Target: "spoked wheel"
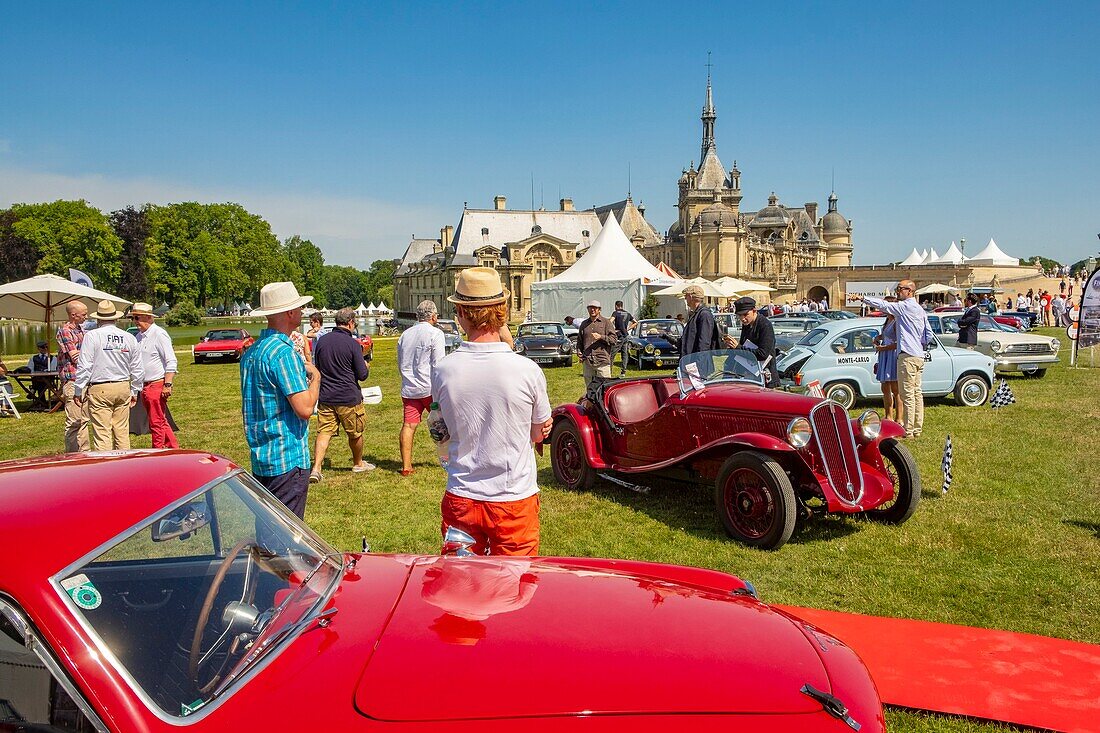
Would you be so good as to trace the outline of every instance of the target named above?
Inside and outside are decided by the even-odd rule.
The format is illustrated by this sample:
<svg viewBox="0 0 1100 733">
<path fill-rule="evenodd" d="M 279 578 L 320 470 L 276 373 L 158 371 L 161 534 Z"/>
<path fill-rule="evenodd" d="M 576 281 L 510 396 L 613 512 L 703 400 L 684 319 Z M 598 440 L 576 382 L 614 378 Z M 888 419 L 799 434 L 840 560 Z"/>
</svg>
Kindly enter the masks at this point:
<svg viewBox="0 0 1100 733">
<path fill-rule="evenodd" d="M 715 492 L 716 508 L 726 532 L 732 537 L 752 547 L 767 550 L 776 550 L 788 541 L 794 530 L 796 518 L 796 501 L 790 480 L 778 462 L 763 454 L 748 451 L 735 454 L 726 460 L 717 478 Z"/>
<path fill-rule="evenodd" d="M 580 435 L 576 426 L 567 419 L 562 419 L 554 426 L 551 436 L 551 459 L 553 472 L 556 479 L 567 488 L 573 490 L 589 489 L 593 486 L 596 478 L 595 471 L 588 465 Z"/>
<path fill-rule="evenodd" d="M 921 483 L 917 466 L 909 450 L 895 439 L 889 438 L 881 441 L 879 447 L 888 474 L 894 487 L 895 493 L 893 500 L 866 511 L 865 515 L 871 520 L 892 524 L 901 524 L 911 517 L 920 501 Z"/>
<path fill-rule="evenodd" d="M 237 543 L 222 562 L 212 581 L 200 611 L 191 646 L 189 658 L 189 675 L 196 688 L 205 696 L 213 690 L 230 664 L 238 655 L 241 643 L 240 635 L 231 635 L 228 627 L 221 631 L 215 641 L 204 651 L 201 646 L 210 620 L 213 605 L 234 562 L 241 553 L 247 551 L 248 559 L 240 594 L 236 601 L 242 604 L 251 604 L 254 598 L 259 576 L 255 559 L 262 550 L 252 539 L 244 539 Z M 220 649 L 228 643 L 228 648 L 219 662 L 214 662 Z M 220 613 L 215 622 L 221 627 L 223 620 Z"/>
</svg>

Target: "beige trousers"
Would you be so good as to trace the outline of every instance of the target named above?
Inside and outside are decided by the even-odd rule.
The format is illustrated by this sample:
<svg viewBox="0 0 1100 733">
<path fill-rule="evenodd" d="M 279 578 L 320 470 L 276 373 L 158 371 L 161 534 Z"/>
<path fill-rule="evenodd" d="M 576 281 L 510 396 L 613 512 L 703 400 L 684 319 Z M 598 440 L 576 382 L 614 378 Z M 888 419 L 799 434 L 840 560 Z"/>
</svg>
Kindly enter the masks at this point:
<svg viewBox="0 0 1100 733">
<path fill-rule="evenodd" d="M 899 395 L 903 405 L 903 415 L 904 425 L 907 437 L 919 436 L 922 431 L 924 411 L 922 388 L 922 378 L 924 363 L 924 357 L 900 353 L 898 360 L 898 371 Z"/>
<path fill-rule="evenodd" d="M 87 404 L 78 407 L 74 401 L 75 381 L 69 380 L 65 382 L 62 390 L 65 410 L 65 424 L 64 441 L 66 453 L 87 452 L 89 447 Z"/>
<path fill-rule="evenodd" d="M 93 446 L 95 451 L 124 450 L 130 449 L 129 422 L 130 396 L 130 386 L 128 382 L 120 382 L 89 386 L 85 393 L 90 423 L 93 434 Z"/>
<path fill-rule="evenodd" d="M 584 378 L 586 392 L 596 377 L 611 378 L 611 365 L 596 366 L 584 361 L 582 365 L 583 380 Z"/>
</svg>

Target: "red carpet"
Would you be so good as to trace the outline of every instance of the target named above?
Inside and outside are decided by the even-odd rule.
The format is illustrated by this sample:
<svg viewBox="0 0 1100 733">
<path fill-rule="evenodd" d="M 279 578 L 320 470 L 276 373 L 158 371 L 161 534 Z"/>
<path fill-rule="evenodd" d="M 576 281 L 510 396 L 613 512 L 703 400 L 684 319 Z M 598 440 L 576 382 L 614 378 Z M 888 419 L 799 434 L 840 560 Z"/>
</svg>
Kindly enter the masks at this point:
<svg viewBox="0 0 1100 733">
<path fill-rule="evenodd" d="M 900 707 L 953 714 L 1038 728 L 1069 732 L 1100 731 L 1100 646 L 1033 635 L 896 618 L 877 617 L 797 607 L 781 607 L 839 638 L 855 650 L 867 664 L 884 703 Z"/>
</svg>

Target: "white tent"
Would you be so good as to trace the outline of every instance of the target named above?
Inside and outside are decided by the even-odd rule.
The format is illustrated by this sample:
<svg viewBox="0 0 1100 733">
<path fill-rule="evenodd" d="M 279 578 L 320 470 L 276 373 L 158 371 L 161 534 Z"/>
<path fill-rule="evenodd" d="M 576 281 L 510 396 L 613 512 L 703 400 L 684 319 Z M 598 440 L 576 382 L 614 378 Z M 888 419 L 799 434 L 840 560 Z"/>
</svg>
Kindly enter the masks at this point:
<svg viewBox="0 0 1100 733">
<path fill-rule="evenodd" d="M 919 265 L 923 259 L 921 254 L 914 248 L 910 254 L 903 260 L 899 264 L 902 266 L 908 266 Z"/>
<path fill-rule="evenodd" d="M 391 309 L 382 301 L 380 300 L 376 310 L 380 313 L 387 314 L 392 313 Z"/>
<path fill-rule="evenodd" d="M 361 302 L 355 310 L 357 315 L 364 315 L 368 312 L 368 308 Z"/>
<path fill-rule="evenodd" d="M 967 259 L 958 248 L 955 242 L 952 241 L 949 249 L 940 257 L 935 260 L 932 264 L 960 264 L 966 261 Z"/>
<path fill-rule="evenodd" d="M 613 212 L 609 212 L 600 233 L 577 262 L 559 275 L 531 285 L 532 315 L 539 320 L 561 320 L 564 316 L 585 313 L 585 304 L 591 300 L 600 300 L 605 314 L 610 314 L 615 301 L 621 300 L 628 311 L 637 314 L 644 300 L 646 283 L 670 284 L 672 280 L 645 259 L 625 236 Z"/>
<path fill-rule="evenodd" d="M 920 264 L 925 265 L 933 264 L 939 257 L 938 253 L 936 252 L 934 248 L 930 248 L 926 256 L 925 256 Z"/>
<path fill-rule="evenodd" d="M 1019 266 L 1019 259 L 1008 256 L 1000 249 L 992 238 L 985 248 L 976 255 L 968 260 L 971 264 L 978 265 L 1013 266 Z"/>
<path fill-rule="evenodd" d="M 741 295 L 746 293 L 761 292 L 771 292 L 777 290 L 765 284 L 753 281 L 749 281 L 730 276 L 722 276 L 713 282 L 721 289 Z"/>
</svg>

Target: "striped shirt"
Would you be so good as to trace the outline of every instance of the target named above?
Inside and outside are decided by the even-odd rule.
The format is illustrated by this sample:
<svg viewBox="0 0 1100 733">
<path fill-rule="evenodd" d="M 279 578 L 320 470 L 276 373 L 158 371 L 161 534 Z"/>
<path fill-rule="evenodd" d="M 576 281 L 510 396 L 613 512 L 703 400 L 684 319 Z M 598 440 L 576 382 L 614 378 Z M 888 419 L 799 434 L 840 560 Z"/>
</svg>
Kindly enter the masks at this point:
<svg viewBox="0 0 1100 733">
<path fill-rule="evenodd" d="M 290 337 L 272 329 L 263 329 L 258 339 L 245 353 L 241 361 L 241 386 L 243 419 L 254 474 L 266 477 L 278 476 L 296 468 L 309 468 L 308 429 L 309 422 L 298 417 L 289 402 L 289 396 L 307 390 L 308 386 L 304 363 L 295 350 Z"/>
</svg>

